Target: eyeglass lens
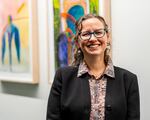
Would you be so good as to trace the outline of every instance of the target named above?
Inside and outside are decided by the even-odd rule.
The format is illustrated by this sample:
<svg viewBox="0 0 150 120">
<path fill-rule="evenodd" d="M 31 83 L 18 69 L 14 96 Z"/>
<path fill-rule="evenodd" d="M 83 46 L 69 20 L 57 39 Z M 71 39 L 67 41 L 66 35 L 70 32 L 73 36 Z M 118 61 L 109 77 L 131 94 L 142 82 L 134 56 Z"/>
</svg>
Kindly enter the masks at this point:
<svg viewBox="0 0 150 120">
<path fill-rule="evenodd" d="M 80 37 L 82 40 L 87 40 L 91 39 L 92 35 L 93 34 L 96 38 L 100 38 L 104 36 L 105 34 L 105 29 L 98 29 L 100 30 L 96 30 L 93 32 L 85 31 L 87 32 L 81 32 Z"/>
</svg>

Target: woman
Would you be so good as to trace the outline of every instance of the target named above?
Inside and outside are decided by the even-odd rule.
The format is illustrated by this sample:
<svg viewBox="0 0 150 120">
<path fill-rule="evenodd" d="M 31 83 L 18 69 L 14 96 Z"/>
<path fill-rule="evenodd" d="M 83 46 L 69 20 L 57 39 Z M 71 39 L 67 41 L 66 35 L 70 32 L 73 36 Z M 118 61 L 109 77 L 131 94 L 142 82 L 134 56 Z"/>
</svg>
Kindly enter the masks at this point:
<svg viewBox="0 0 150 120">
<path fill-rule="evenodd" d="M 114 66 L 113 65 L 111 59 L 108 54 L 109 49 L 110 45 L 108 27 L 105 21 L 102 17 L 95 15 L 91 14 L 87 14 L 79 19 L 76 23 L 76 34 L 75 39 L 78 44 L 78 49 L 75 55 L 75 60 L 72 66 L 61 68 L 57 70 L 51 90 L 48 102 L 47 115 L 47 120 L 140 120 L 139 92 L 137 79 L 136 75 L 124 69 Z"/>
</svg>

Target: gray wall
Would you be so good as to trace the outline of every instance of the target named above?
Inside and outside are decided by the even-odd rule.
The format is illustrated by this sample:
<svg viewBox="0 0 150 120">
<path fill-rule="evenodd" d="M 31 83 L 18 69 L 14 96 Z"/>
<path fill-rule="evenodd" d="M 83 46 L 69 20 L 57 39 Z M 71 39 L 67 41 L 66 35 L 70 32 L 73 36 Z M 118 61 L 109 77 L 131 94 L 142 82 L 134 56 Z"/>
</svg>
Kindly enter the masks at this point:
<svg viewBox="0 0 150 120">
<path fill-rule="evenodd" d="M 46 108 L 46 106 L 47 104 L 45 100 L 37 99 L 33 98 L 23 97 L 11 95 L 4 94 L 0 94 L 0 120 L 45 120 L 46 112 L 45 114 Z"/>
<path fill-rule="evenodd" d="M 141 103 L 141 120 L 150 120 L 150 113 L 149 115 L 150 108 L 150 102 L 149 104 L 150 99 L 148 91 L 149 91 L 150 77 L 149 73 L 150 69 L 149 60 L 150 62 L 150 54 L 147 53 L 150 51 L 149 44 L 150 46 L 150 35 L 149 31 L 150 25 L 150 13 L 149 15 L 150 7 L 149 8 L 150 0 L 111 0 L 112 6 L 111 4 L 112 20 L 112 28 L 113 50 L 113 60 L 114 64 L 125 68 L 137 74 L 139 80 Z M 0 82 L 0 120 L 43 120 L 45 119 L 47 99 L 49 93 L 50 85 L 48 82 L 48 54 L 47 41 L 48 37 L 47 32 L 47 5 L 46 0 L 38 0 L 38 11 L 39 33 L 39 39 L 40 57 L 39 55 L 40 63 L 40 81 L 38 85 L 19 84 L 15 83 L 9 83 L 5 82 L 5 83 Z M 53 81 L 53 73 L 52 71 L 50 78 Z"/>
<path fill-rule="evenodd" d="M 149 95 L 150 85 L 150 73 L 149 75 L 150 67 L 150 51 L 150 29 L 149 31 L 150 25 L 150 6 L 149 8 L 150 1 L 148 0 L 112 0 L 112 25 L 113 53 L 113 58 L 114 64 L 121 66 L 128 69 L 132 71 L 138 75 L 140 89 L 141 105 L 141 120 L 150 120 L 150 113 L 149 115 L 150 107 L 150 99 Z"/>
</svg>

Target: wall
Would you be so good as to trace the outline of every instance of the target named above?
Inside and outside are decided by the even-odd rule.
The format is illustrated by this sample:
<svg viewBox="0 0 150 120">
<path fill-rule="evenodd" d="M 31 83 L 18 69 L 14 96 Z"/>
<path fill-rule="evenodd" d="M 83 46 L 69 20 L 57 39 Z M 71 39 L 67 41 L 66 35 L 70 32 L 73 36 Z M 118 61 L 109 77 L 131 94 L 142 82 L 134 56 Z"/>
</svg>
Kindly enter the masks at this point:
<svg viewBox="0 0 150 120">
<path fill-rule="evenodd" d="M 47 10 L 47 0 L 37 0 L 38 4 L 37 3 L 38 11 L 38 24 L 39 30 L 38 28 L 39 34 L 38 33 L 39 41 L 39 47 L 40 53 L 39 57 L 40 65 L 40 80 L 38 85 L 23 84 L 15 83 L 4 82 L 0 82 L 0 120 L 44 120 L 46 115 L 46 110 L 47 100 L 49 93 L 50 89 L 50 85 L 48 82 L 48 61 L 47 50 L 48 52 L 47 43 Z M 52 75 L 50 79 L 54 79 Z"/>
<path fill-rule="evenodd" d="M 0 119 L 3 120 L 45 120 L 45 116 L 46 106 L 47 104 L 45 100 L 37 99 L 32 98 L 24 97 L 17 96 L 4 94 L 0 94 Z"/>
<path fill-rule="evenodd" d="M 149 104 L 150 99 L 148 91 L 149 91 L 150 77 L 149 73 L 150 69 L 149 60 L 150 62 L 150 54 L 148 54 L 150 42 L 150 35 L 149 31 L 150 25 L 150 13 L 149 15 L 150 7 L 149 8 L 150 0 L 111 0 L 112 6 L 111 10 L 112 18 L 112 24 L 113 54 L 113 58 L 114 64 L 125 68 L 137 74 L 138 75 L 140 91 L 141 103 L 141 120 L 150 120 L 150 115 L 148 111 L 150 111 L 150 102 Z M 46 108 L 47 98 L 49 93 L 50 85 L 48 82 L 48 66 L 47 62 L 48 54 L 47 42 L 46 41 L 48 37 L 47 32 L 47 18 L 46 20 L 47 14 L 46 8 L 47 3 L 46 0 L 38 0 L 38 7 L 39 39 L 40 57 L 39 55 L 40 63 L 40 81 L 38 85 L 34 85 L 11 83 L 0 83 L 0 113 L 0 120 L 38 120 L 45 119 Z M 27 117 L 21 117 L 24 113 Z M 50 79 L 53 80 L 53 73 Z"/>
<path fill-rule="evenodd" d="M 150 119 L 150 115 L 148 111 L 150 111 L 150 102 L 149 104 L 150 99 L 149 95 L 150 75 L 149 73 L 150 69 L 150 63 L 149 65 L 150 57 L 150 53 L 149 55 L 150 47 L 150 29 L 149 31 L 150 25 L 150 13 L 149 15 L 150 7 L 149 8 L 150 1 L 148 0 L 112 0 L 112 25 L 113 53 L 113 58 L 114 64 L 121 66 L 130 70 L 137 74 L 138 76 L 140 90 L 141 104 L 141 120 L 148 120 Z"/>
</svg>

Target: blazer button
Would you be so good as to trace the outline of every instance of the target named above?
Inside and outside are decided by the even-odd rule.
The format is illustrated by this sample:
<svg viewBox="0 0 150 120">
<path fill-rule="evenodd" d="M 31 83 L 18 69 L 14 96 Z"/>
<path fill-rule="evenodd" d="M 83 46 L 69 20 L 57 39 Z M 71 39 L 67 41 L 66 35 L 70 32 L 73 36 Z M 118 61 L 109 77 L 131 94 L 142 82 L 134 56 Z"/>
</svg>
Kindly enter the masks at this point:
<svg viewBox="0 0 150 120">
<path fill-rule="evenodd" d="M 111 105 L 107 105 L 106 108 L 106 110 L 111 111 L 112 109 Z"/>
</svg>

